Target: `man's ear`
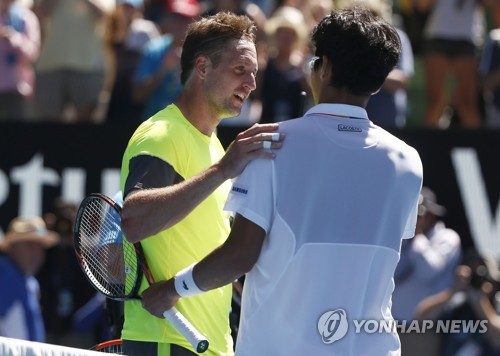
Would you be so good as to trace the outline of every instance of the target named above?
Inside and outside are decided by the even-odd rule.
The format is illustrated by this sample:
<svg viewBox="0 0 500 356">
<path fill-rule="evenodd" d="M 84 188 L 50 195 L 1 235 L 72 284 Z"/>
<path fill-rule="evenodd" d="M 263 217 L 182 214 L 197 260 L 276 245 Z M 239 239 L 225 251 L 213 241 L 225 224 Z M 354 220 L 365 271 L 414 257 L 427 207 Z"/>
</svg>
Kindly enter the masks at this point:
<svg viewBox="0 0 500 356">
<path fill-rule="evenodd" d="M 194 69 L 200 78 L 203 79 L 206 77 L 207 69 L 210 64 L 210 59 L 206 56 L 198 56 L 195 61 L 194 68 Z"/>
<path fill-rule="evenodd" d="M 327 56 L 323 55 L 322 58 L 320 72 L 320 78 L 323 80 L 331 78 L 332 72 L 332 67 Z"/>
</svg>

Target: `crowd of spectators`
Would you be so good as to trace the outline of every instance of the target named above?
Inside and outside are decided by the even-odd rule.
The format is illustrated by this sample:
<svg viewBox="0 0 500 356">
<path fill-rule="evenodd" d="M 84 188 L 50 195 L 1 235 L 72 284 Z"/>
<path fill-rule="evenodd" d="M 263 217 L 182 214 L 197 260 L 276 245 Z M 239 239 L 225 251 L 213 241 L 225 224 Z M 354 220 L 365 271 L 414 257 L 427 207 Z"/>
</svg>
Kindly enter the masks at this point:
<svg viewBox="0 0 500 356">
<path fill-rule="evenodd" d="M 272 122 L 290 119 L 300 115 L 313 104 L 307 83 L 309 70 L 305 64 L 312 55 L 306 44 L 309 31 L 330 9 L 356 5 L 368 6 L 398 28 L 404 51 L 401 61 L 388 78 L 381 91 L 370 100 L 367 108 L 372 122 L 387 128 L 413 126 L 447 128 L 453 125 L 466 128 L 499 127 L 500 115 L 499 34 L 500 2 L 496 0 L 311 0 L 4 0 L 0 1 L 0 89 L 0 121 L 35 122 L 80 122 L 97 123 L 127 121 L 141 122 L 174 100 L 180 89 L 179 68 L 180 45 L 186 27 L 191 20 L 223 10 L 250 16 L 258 26 L 259 70 L 257 88 L 238 119 L 229 124 L 244 126 L 257 122 Z M 413 84 L 422 83 L 420 96 Z"/>
</svg>

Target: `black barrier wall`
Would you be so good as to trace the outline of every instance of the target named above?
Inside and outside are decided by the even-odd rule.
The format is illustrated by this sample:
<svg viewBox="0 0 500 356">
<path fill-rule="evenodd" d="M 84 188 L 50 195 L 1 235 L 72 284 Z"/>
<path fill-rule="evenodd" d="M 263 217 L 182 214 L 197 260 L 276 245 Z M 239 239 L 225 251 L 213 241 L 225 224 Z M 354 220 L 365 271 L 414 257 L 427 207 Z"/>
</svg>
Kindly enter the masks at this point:
<svg viewBox="0 0 500 356">
<path fill-rule="evenodd" d="M 10 219 L 18 215 L 39 215 L 53 210 L 54 199 L 61 196 L 71 201 L 78 202 L 91 192 L 101 192 L 112 196 L 119 190 L 119 172 L 122 154 L 135 126 L 106 124 L 102 125 L 28 124 L 0 124 L 0 226 L 4 232 Z M 441 204 L 447 207 L 448 211 L 445 222 L 459 233 L 465 246 L 475 245 L 482 251 L 488 251 L 500 259 L 500 158 L 500 131 L 475 131 L 455 129 L 445 131 L 418 129 L 391 131 L 419 151 L 424 166 L 424 183 L 435 191 Z M 226 147 L 243 127 L 219 127 L 218 134 L 222 143 Z M 304 181 L 309 180 L 306 171 Z"/>
</svg>

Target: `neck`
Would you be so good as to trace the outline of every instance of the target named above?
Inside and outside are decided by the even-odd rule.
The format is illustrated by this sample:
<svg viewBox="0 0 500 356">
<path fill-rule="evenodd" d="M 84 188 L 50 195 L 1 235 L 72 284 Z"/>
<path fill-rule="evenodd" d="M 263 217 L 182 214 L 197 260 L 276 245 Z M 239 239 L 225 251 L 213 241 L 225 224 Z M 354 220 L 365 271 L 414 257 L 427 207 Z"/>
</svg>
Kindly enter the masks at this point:
<svg viewBox="0 0 500 356">
<path fill-rule="evenodd" d="M 210 111 L 204 100 L 197 100 L 200 96 L 190 91 L 183 90 L 175 102 L 175 104 L 179 109 L 187 120 L 203 134 L 209 137 L 214 133 L 216 128 L 220 121 L 218 115 Z"/>
<path fill-rule="evenodd" d="M 343 104 L 357 106 L 365 108 L 369 99 L 369 96 L 357 96 L 350 93 L 342 89 L 338 89 L 329 87 L 322 92 L 320 98 L 319 96 L 318 104 L 324 103 L 329 104 L 335 103 L 336 104 Z"/>
</svg>

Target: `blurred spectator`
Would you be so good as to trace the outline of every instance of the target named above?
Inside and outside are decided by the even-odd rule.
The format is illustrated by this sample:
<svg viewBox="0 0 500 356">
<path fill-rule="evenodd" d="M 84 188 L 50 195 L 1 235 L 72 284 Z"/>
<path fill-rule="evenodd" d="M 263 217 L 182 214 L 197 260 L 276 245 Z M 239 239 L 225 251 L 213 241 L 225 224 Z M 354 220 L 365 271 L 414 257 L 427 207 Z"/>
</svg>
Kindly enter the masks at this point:
<svg viewBox="0 0 500 356">
<path fill-rule="evenodd" d="M 404 31 L 396 27 L 399 36 L 402 44 L 402 52 L 400 60 L 395 68 L 389 74 L 385 81 L 383 86 L 379 92 L 370 97 L 366 108 L 370 120 L 376 124 L 386 128 L 392 128 L 396 127 L 401 128 L 406 126 L 407 118 L 409 110 L 407 92 L 412 77 L 414 73 L 414 59 L 410 41 L 408 37 Z"/>
<path fill-rule="evenodd" d="M 39 301 L 40 289 L 37 279 L 33 276 L 39 271 L 45 260 L 45 250 L 58 242 L 58 236 L 55 232 L 47 230 L 44 220 L 38 217 L 29 218 L 19 217 L 12 220 L 5 235 L 0 243 L 0 282 L 3 287 L 0 296 L 0 336 L 40 342 L 45 342 L 45 328 L 41 313 Z"/>
<path fill-rule="evenodd" d="M 257 91 L 262 104 L 262 113 L 260 119 L 260 123 L 277 122 L 299 117 L 305 113 L 305 98 L 303 94 L 310 91 L 303 68 L 305 52 L 305 44 L 309 33 L 301 12 L 294 7 L 284 6 L 276 10 L 273 15 L 266 22 L 265 29 L 269 44 L 268 51 L 268 58 L 265 68 L 260 68 L 261 77 L 259 81 Z"/>
<path fill-rule="evenodd" d="M 108 81 L 105 86 L 110 96 L 106 116 L 107 122 L 140 121 L 143 105 L 134 101 L 132 97 L 133 84 L 133 78 L 137 69 L 142 51 L 145 44 L 152 39 L 160 36 L 155 23 L 144 19 L 142 14 L 143 0 L 118 0 L 116 9 L 107 17 L 105 36 L 105 42 L 110 64 Z"/>
<path fill-rule="evenodd" d="M 73 241 L 73 227 L 76 214 L 77 206 L 58 197 L 54 203 L 53 212 L 44 214 L 44 219 L 50 229 L 57 232 L 61 238 L 60 243 L 48 250 L 46 263 L 37 275 L 41 286 L 41 300 L 43 315 L 47 331 L 47 342 L 54 344 L 75 347 L 87 348 L 100 341 L 101 330 L 98 326 L 85 332 L 79 332 L 73 329 L 73 319 L 76 311 L 94 297 L 95 291 L 82 272 L 75 256 Z"/>
<path fill-rule="evenodd" d="M 418 216 L 415 237 L 408 240 L 402 247 L 400 260 L 395 273 L 395 289 L 393 295 L 393 305 L 392 309 L 393 315 L 397 320 L 412 320 L 417 306 L 424 298 L 450 287 L 453 281 L 455 269 L 461 259 L 461 243 L 459 235 L 453 230 L 446 227 L 442 219 L 446 212 L 445 208 L 438 204 L 435 193 L 427 187 L 423 187 L 420 195 Z"/>
<path fill-rule="evenodd" d="M 157 23 L 155 24 L 159 24 L 162 16 L 167 9 L 167 2 L 164 0 L 145 0 L 144 3 L 144 19 Z"/>
<path fill-rule="evenodd" d="M 334 6 L 332 0 L 311 0 L 308 2 L 309 6 L 309 20 L 310 22 L 309 27 L 309 31 L 326 16 L 333 10 Z M 305 16 L 307 20 L 308 16 Z"/>
<path fill-rule="evenodd" d="M 413 53 L 410 41 L 405 31 L 395 26 L 401 41 L 402 49 L 400 60 L 395 68 L 389 74 L 385 81 L 383 86 L 379 92 L 371 96 L 366 107 L 370 120 L 376 124 L 386 128 L 405 127 L 408 110 L 407 90 L 410 80 L 414 73 L 414 60 Z M 392 23 L 393 15 L 391 5 L 385 0 L 359 0 L 350 2 L 351 6 L 354 4 L 365 6 L 373 11 L 390 23 Z"/>
<path fill-rule="evenodd" d="M 108 10 L 114 6 L 114 0 L 40 0 L 35 3 L 35 11 L 39 17 L 42 25 L 42 45 L 41 52 L 36 65 L 37 77 L 36 93 L 35 100 L 37 113 L 41 118 L 62 121 L 73 119 L 79 122 L 87 122 L 91 121 L 99 102 L 99 97 L 103 87 L 104 71 L 104 57 L 102 25 L 104 16 Z"/>
<path fill-rule="evenodd" d="M 203 3 L 203 11 L 201 16 L 205 17 L 213 15 L 221 11 L 228 11 L 238 15 L 245 15 L 254 21 L 257 28 L 257 33 L 256 44 L 259 67 L 262 67 L 263 63 L 265 63 L 266 59 L 265 53 L 267 52 L 266 35 L 264 29 L 266 21 L 266 15 L 256 2 L 245 0 L 205 0 Z M 240 119 L 248 119 L 245 116 L 245 107 L 240 115 Z M 225 120 L 221 123 L 232 121 L 234 125 L 236 121 L 230 120 Z M 255 111 L 247 105 L 247 110 Z M 255 98 L 255 92 L 251 95 Z M 246 104 L 250 104 L 247 99 Z M 253 115 L 251 112 L 249 115 Z"/>
<path fill-rule="evenodd" d="M 457 356 L 461 355 L 488 356 L 500 355 L 500 321 L 499 313 L 500 309 L 499 290 L 499 276 L 498 263 L 492 258 L 480 256 L 474 249 L 470 249 L 464 255 L 463 262 L 457 267 L 453 285 L 441 292 L 424 299 L 417 309 L 416 318 L 422 320 L 454 320 L 477 323 L 486 321 L 486 332 L 481 332 L 482 326 L 478 325 L 476 332 L 472 332 L 471 328 L 457 332 L 444 333 L 440 335 L 441 339 L 439 356 Z"/>
<path fill-rule="evenodd" d="M 261 35 L 263 30 L 266 19 L 266 15 L 256 2 L 252 1 L 244 0 L 205 0 L 205 9 L 202 14 L 202 16 L 209 16 L 214 15 L 218 12 L 223 11 L 228 11 L 238 15 L 246 15 L 250 17 L 255 23 L 257 27 L 258 31 L 258 37 Z"/>
<path fill-rule="evenodd" d="M 38 56 L 40 47 L 40 25 L 37 17 L 31 10 L 14 0 L 0 0 L 0 58 L 3 58 L 0 62 L 0 121 L 24 119 L 27 115 L 26 108 L 27 102 L 32 96 L 34 90 L 35 78 L 33 63 Z"/>
<path fill-rule="evenodd" d="M 167 0 L 168 11 L 164 13 L 160 21 L 160 30 L 163 35 L 146 43 L 134 80 L 133 97 L 137 102 L 144 103 L 144 109 L 141 117 L 141 121 L 148 118 L 172 103 L 178 96 L 181 88 L 180 75 L 180 60 L 182 45 L 188 25 L 200 14 L 200 6 L 197 0 Z"/>
<path fill-rule="evenodd" d="M 425 46 L 424 48 L 425 88 L 427 104 L 424 124 L 428 127 L 446 127 L 450 123 L 443 120 L 445 107 L 449 107 L 455 110 L 458 116 L 460 126 L 466 128 L 476 128 L 482 125 L 477 98 L 479 92 L 477 76 L 477 50 L 484 42 L 485 16 L 482 4 L 483 0 L 434 0 L 424 31 Z M 453 104 L 448 96 L 447 81 L 449 72 L 453 75 L 455 82 L 455 89 L 453 93 Z"/>
<path fill-rule="evenodd" d="M 402 21 L 402 25 L 410 40 L 413 51 L 416 56 L 420 56 L 422 54 L 423 46 L 423 32 L 422 30 L 425 26 L 434 0 L 396 0 L 394 5 L 398 8 Z"/>
<path fill-rule="evenodd" d="M 396 321 L 409 322 L 414 320 L 417 307 L 420 302 L 429 296 L 441 292 L 453 284 L 455 270 L 461 259 L 461 241 L 459 235 L 453 230 L 446 227 L 442 219 L 446 212 L 445 208 L 437 203 L 436 195 L 427 187 L 423 187 L 420 195 L 415 235 L 412 239 L 406 240 L 402 243 L 400 260 L 396 269 L 394 278 L 395 286 L 392 296 L 392 314 Z M 428 354 L 431 343 L 436 339 L 430 339 L 434 336 L 415 333 L 402 333 L 400 336 L 402 348 L 405 355 L 417 355 Z M 423 352 L 423 348 L 428 351 Z"/>
<path fill-rule="evenodd" d="M 308 34 L 312 29 L 322 18 L 319 12 L 316 14 L 317 18 L 314 20 L 313 13 L 313 8 L 316 8 L 317 11 L 319 3 L 319 9 L 324 8 L 325 6 L 331 9 L 338 8 L 335 4 L 337 0 L 327 0 L 329 4 L 325 3 L 321 4 L 322 0 L 276 0 L 272 8 L 271 15 L 275 14 L 278 9 L 286 6 L 295 8 L 300 11 L 304 18 L 305 23 L 308 28 Z M 328 12 L 325 14 L 329 14 L 329 10 Z"/>
<path fill-rule="evenodd" d="M 482 77 L 482 88 L 486 112 L 486 125 L 493 128 L 500 128 L 500 27 L 490 32 L 483 52 L 479 68 L 479 72 Z"/>
<path fill-rule="evenodd" d="M 227 11 L 239 15 L 245 15 L 253 20 L 257 28 L 257 38 L 256 42 L 258 59 L 260 65 L 260 58 L 265 50 L 265 36 L 264 28 L 267 16 L 266 15 L 257 2 L 246 0 L 205 0 L 203 3 L 203 10 L 201 16 L 205 17 L 213 15 L 221 11 Z"/>
</svg>

